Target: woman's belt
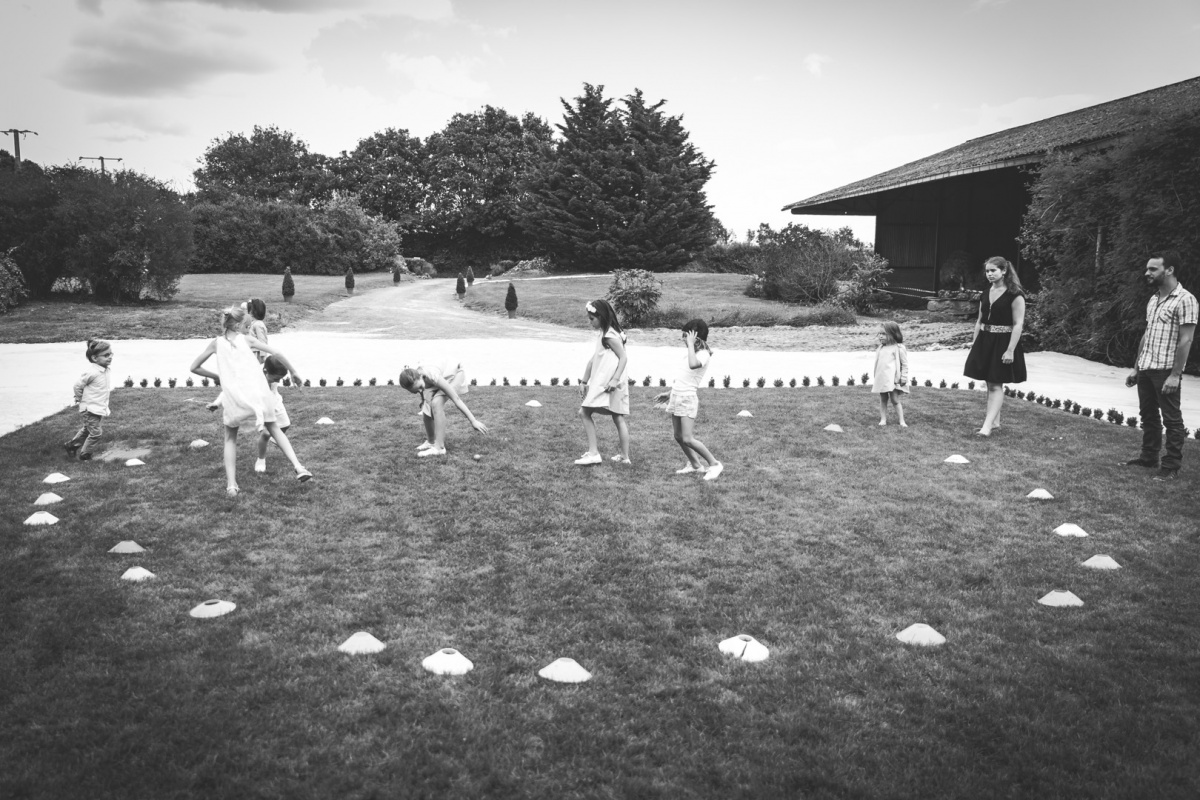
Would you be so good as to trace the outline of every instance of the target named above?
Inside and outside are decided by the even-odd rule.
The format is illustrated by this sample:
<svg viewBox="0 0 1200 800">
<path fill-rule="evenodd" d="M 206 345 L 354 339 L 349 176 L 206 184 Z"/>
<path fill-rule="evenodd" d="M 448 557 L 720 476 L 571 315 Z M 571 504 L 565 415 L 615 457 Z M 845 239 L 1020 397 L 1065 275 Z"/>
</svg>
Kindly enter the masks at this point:
<svg viewBox="0 0 1200 800">
<path fill-rule="evenodd" d="M 1010 333 L 1014 330 L 1012 326 L 998 325 L 990 325 L 986 324 L 981 327 L 984 332 L 995 333 Z"/>
</svg>

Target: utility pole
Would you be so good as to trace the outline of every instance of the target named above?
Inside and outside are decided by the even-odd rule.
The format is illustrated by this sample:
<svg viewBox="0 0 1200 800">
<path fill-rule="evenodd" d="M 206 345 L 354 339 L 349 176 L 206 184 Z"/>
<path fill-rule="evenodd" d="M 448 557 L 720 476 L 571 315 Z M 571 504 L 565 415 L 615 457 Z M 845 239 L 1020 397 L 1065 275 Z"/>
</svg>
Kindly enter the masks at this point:
<svg viewBox="0 0 1200 800">
<path fill-rule="evenodd" d="M 20 171 L 21 167 L 20 139 L 23 135 L 31 133 L 38 135 L 37 131 L 13 129 L 9 129 L 0 132 L 7 134 L 12 133 L 14 141 L 14 154 L 15 162 L 14 171 Z"/>
<path fill-rule="evenodd" d="M 100 162 L 102 176 L 106 176 L 106 171 L 105 164 L 106 160 L 121 162 L 123 158 L 107 157 L 102 156 L 100 157 L 84 157 L 80 156 L 78 160 L 99 160 Z"/>
</svg>

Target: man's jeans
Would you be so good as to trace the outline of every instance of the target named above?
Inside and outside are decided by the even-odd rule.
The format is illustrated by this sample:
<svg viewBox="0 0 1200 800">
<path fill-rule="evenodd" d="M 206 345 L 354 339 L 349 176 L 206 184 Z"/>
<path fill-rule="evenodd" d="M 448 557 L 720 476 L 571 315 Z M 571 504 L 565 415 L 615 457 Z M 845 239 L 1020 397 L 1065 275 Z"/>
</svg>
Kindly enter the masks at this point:
<svg viewBox="0 0 1200 800">
<path fill-rule="evenodd" d="M 1170 374 L 1170 369 L 1139 371 L 1137 381 L 1141 420 L 1144 431 L 1141 458 L 1148 461 L 1158 461 L 1163 442 L 1163 427 L 1166 427 L 1166 452 L 1161 461 L 1162 469 L 1180 469 L 1183 445 L 1188 435 L 1183 423 L 1181 409 L 1181 388 L 1170 394 L 1162 393 L 1163 383 Z"/>
</svg>

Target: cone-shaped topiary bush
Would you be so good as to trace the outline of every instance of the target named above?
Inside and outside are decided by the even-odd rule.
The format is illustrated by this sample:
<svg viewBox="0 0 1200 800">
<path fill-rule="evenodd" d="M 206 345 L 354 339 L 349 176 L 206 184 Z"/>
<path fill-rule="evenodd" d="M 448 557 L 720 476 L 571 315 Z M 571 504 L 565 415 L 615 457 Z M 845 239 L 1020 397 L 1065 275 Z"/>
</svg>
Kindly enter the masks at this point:
<svg viewBox="0 0 1200 800">
<path fill-rule="evenodd" d="M 285 268 L 282 286 L 282 292 L 285 302 L 290 302 L 295 293 L 295 287 L 290 268 Z"/>
<path fill-rule="evenodd" d="M 510 280 L 507 291 L 504 306 L 506 310 L 511 313 L 516 311 L 518 307 L 518 303 L 517 294 L 514 285 Z"/>
</svg>

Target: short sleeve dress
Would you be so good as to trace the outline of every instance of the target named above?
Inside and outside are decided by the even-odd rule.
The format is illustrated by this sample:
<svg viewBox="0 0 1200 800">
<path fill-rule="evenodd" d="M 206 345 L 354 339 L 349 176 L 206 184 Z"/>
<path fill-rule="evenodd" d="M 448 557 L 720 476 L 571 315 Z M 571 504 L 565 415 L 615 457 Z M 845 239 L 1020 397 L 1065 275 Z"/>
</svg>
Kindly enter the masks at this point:
<svg viewBox="0 0 1200 800">
<path fill-rule="evenodd" d="M 981 329 L 968 355 L 963 373 L 970 378 L 991 383 L 1020 383 L 1028 379 L 1023 351 L 1019 341 L 1015 348 L 1012 364 L 1003 364 L 1002 358 L 1011 338 L 1011 332 L 993 332 Z M 991 304 L 989 291 L 985 291 L 981 299 L 980 311 L 982 324 L 1010 327 L 1014 324 L 1012 305 L 1018 295 L 1008 290 L 996 302 Z"/>
<path fill-rule="evenodd" d="M 591 361 L 591 368 L 586 392 L 581 406 L 616 415 L 629 415 L 629 395 L 628 380 L 629 364 L 627 358 L 625 368 L 619 376 L 618 387 L 609 393 L 604 389 L 613 379 L 620 360 L 616 353 L 611 349 L 611 342 L 617 341 L 623 344 L 627 341 L 624 334 L 609 329 L 596 339 L 596 348 Z"/>
</svg>

